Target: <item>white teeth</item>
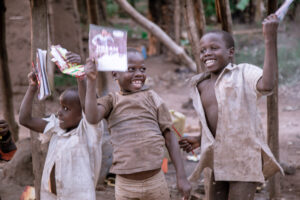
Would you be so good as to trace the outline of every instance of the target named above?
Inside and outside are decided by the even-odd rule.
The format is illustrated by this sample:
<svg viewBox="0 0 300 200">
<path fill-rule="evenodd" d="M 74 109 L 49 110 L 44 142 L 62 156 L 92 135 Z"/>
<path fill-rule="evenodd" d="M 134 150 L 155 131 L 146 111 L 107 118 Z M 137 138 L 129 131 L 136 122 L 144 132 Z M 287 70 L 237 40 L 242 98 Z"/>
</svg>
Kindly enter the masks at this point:
<svg viewBox="0 0 300 200">
<path fill-rule="evenodd" d="M 138 80 L 131 81 L 135 84 L 142 84 L 142 81 Z"/>
<path fill-rule="evenodd" d="M 208 64 L 212 64 L 216 61 L 214 60 L 209 60 L 205 61 L 205 64 L 210 65 Z"/>
</svg>

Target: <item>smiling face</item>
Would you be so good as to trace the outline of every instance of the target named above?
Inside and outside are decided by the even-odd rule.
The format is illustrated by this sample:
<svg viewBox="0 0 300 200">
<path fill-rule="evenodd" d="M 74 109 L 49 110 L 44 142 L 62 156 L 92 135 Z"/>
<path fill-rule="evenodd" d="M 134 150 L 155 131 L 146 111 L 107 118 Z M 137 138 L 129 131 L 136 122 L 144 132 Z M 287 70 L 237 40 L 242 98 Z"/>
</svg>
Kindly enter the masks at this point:
<svg viewBox="0 0 300 200">
<path fill-rule="evenodd" d="M 145 82 L 146 78 L 146 68 L 144 64 L 144 59 L 142 54 L 136 51 L 129 51 L 128 53 L 127 51 L 128 59 L 128 70 L 125 72 L 113 72 L 113 77 L 117 80 L 120 87 L 121 91 L 126 92 L 135 92 L 141 90 Z"/>
<path fill-rule="evenodd" d="M 58 118 L 60 121 L 60 128 L 64 129 L 68 131 L 69 131 L 77 127 L 82 117 L 82 110 L 78 94 L 79 93 L 74 90 L 66 90 L 60 97 L 60 108 L 58 112 Z"/>
<path fill-rule="evenodd" d="M 203 36 L 200 41 L 200 59 L 203 65 L 204 65 L 208 72 L 210 72 L 214 74 L 218 74 L 231 62 L 232 62 L 234 54 L 234 47 L 229 47 L 227 43 L 221 33 L 215 33 L 211 32 L 213 33 L 208 33 Z"/>
</svg>

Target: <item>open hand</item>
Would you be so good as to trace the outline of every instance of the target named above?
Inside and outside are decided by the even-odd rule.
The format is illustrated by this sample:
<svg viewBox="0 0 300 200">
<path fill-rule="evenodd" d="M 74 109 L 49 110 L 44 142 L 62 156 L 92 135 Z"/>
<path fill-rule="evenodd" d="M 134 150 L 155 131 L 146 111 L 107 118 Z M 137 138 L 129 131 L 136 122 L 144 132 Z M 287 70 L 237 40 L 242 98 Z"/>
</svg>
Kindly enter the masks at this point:
<svg viewBox="0 0 300 200">
<path fill-rule="evenodd" d="M 187 152 L 188 153 L 192 151 L 192 150 L 197 148 L 200 147 L 200 136 L 190 136 L 186 137 L 182 137 L 179 141 L 179 144 L 180 148 Z"/>
<path fill-rule="evenodd" d="M 191 188 L 192 190 L 191 184 L 187 180 L 186 178 L 184 179 L 178 179 L 177 184 L 178 188 L 182 195 L 183 195 L 182 200 L 188 200 L 190 196 Z"/>
<path fill-rule="evenodd" d="M 275 15 L 277 14 L 272 14 L 270 15 L 264 19 L 262 23 L 263 25 L 263 34 L 265 38 L 274 37 L 276 38 L 278 26 L 279 24 L 279 20 L 277 16 Z"/>
<path fill-rule="evenodd" d="M 73 52 L 69 51 L 66 53 L 66 56 L 67 62 L 72 63 L 80 64 L 81 63 L 81 59 L 80 55 L 77 54 Z"/>
<path fill-rule="evenodd" d="M 9 129 L 8 124 L 5 120 L 0 120 L 0 135 L 1 137 L 6 135 Z"/>
<path fill-rule="evenodd" d="M 85 73 L 88 79 L 95 80 L 97 77 L 97 72 L 96 65 L 94 59 L 88 58 L 86 63 L 85 66 Z"/>
</svg>

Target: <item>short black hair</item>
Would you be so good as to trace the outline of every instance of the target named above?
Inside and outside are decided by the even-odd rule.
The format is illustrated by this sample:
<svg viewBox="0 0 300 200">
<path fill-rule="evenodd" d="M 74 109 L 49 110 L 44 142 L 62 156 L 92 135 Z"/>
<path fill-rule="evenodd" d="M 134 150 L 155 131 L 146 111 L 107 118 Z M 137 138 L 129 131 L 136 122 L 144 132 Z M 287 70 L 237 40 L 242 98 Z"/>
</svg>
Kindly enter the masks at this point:
<svg viewBox="0 0 300 200">
<path fill-rule="evenodd" d="M 64 95 L 66 94 L 70 95 L 68 99 L 75 103 L 79 105 L 81 109 L 81 104 L 79 95 L 78 88 L 76 87 L 70 87 L 72 88 L 68 88 L 60 95 Z"/>
<path fill-rule="evenodd" d="M 207 32 L 206 32 L 203 36 L 207 34 L 211 34 L 209 33 L 221 35 L 224 40 L 226 44 L 227 49 L 228 48 L 233 48 L 231 47 L 235 48 L 235 44 L 232 34 L 231 34 L 228 32 L 221 30 L 215 30 Z"/>
</svg>

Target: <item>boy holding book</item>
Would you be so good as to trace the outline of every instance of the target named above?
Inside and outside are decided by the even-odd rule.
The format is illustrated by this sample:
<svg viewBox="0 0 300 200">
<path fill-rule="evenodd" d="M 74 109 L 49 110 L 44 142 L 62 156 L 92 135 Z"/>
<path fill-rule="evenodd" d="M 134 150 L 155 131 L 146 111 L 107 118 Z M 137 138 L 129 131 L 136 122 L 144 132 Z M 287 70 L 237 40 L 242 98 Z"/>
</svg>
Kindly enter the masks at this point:
<svg viewBox="0 0 300 200">
<path fill-rule="evenodd" d="M 36 132 L 42 133 L 41 138 L 42 142 L 50 142 L 46 159 L 44 166 L 41 184 L 41 199 L 54 200 L 60 199 L 67 200 L 96 200 L 95 187 L 97 182 L 101 164 L 101 132 L 97 123 L 91 124 L 86 119 L 90 114 L 85 115 L 84 110 L 79 97 L 77 89 L 68 89 L 63 92 L 60 97 L 60 108 L 57 113 L 57 115 L 53 114 L 49 117 L 45 118 L 32 117 L 32 105 L 35 94 L 37 90 L 37 84 L 36 76 L 32 72 L 28 75 L 29 81 L 29 86 L 21 105 L 19 120 L 22 125 Z"/>
<path fill-rule="evenodd" d="M 124 72 L 113 72 L 113 77 L 117 81 L 120 88 L 120 92 L 110 94 L 97 100 L 96 97 L 96 81 L 97 73 L 95 64 L 90 60 L 85 67 L 85 71 L 87 76 L 86 107 L 86 112 L 91 114 L 86 119 L 91 123 L 97 123 L 104 118 L 107 119 L 113 147 L 113 164 L 110 171 L 117 175 L 116 180 L 115 194 L 116 200 L 127 200 L 131 199 L 144 200 L 169 200 L 170 196 L 164 175 L 161 170 L 161 167 L 164 154 L 164 145 L 166 145 L 176 169 L 177 184 L 185 199 L 188 199 L 191 187 L 187 180 L 176 138 L 171 132 L 171 120 L 169 112 L 161 98 L 153 91 L 144 86 L 146 76 L 145 72 L 144 59 L 141 53 L 134 49 L 129 49 L 127 54 L 128 56 L 128 71 Z M 97 109 L 93 108 L 97 105 Z"/>
</svg>

